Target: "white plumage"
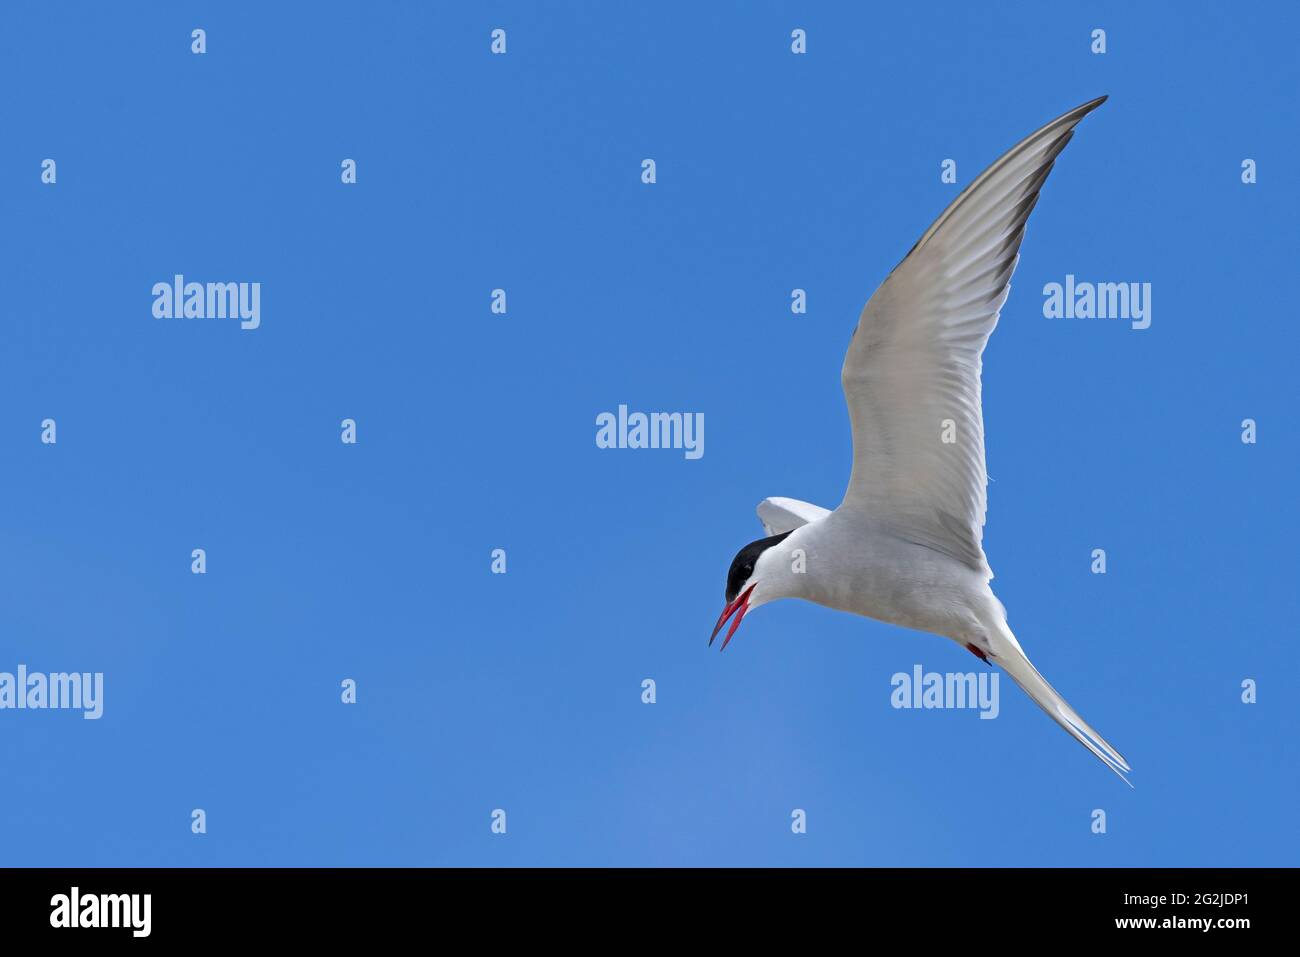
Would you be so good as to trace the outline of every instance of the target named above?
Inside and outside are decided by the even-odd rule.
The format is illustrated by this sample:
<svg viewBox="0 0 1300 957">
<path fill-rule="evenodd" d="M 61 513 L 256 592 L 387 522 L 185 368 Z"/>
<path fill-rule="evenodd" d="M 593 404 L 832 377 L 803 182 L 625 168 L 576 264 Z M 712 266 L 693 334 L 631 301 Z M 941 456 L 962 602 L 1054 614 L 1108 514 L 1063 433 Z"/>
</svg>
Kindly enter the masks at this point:
<svg viewBox="0 0 1300 957">
<path fill-rule="evenodd" d="M 768 536 L 789 535 L 736 558 L 724 618 L 736 614 L 729 638 L 746 612 L 780 597 L 802 598 L 845 611 L 949 637 L 1001 667 L 1059 724 L 1123 778 L 1130 765 L 1038 674 L 1007 625 L 1005 610 L 988 585 L 992 577 L 982 547 L 987 485 L 981 404 L 981 354 L 1007 296 L 1026 222 L 1054 162 L 1082 118 L 1105 101 L 1105 96 L 1070 111 L 1023 139 L 972 182 L 936 220 L 866 303 L 841 372 L 853 433 L 854 461 L 844 500 L 834 512 L 793 499 L 769 497 L 757 509 Z"/>
</svg>

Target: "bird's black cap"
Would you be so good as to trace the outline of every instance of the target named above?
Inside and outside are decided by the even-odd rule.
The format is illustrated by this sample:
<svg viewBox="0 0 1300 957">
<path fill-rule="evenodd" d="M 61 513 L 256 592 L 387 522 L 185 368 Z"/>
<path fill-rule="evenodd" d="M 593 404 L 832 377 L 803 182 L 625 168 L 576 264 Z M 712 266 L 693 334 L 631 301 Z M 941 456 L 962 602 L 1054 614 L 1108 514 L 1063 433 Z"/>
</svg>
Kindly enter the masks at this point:
<svg viewBox="0 0 1300 957">
<path fill-rule="evenodd" d="M 733 560 L 729 569 L 726 588 L 725 599 L 729 604 L 734 601 L 744 584 L 753 573 L 755 563 L 764 551 L 784 540 L 791 532 L 787 532 L 759 540 L 750 543 L 740 550 Z"/>
</svg>

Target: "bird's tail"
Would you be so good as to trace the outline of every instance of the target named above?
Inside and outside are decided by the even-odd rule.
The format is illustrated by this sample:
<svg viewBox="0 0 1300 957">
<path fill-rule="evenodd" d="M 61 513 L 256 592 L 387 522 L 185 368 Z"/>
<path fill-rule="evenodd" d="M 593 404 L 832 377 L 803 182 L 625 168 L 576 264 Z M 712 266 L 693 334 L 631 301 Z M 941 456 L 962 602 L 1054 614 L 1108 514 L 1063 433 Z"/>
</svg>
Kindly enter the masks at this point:
<svg viewBox="0 0 1300 957">
<path fill-rule="evenodd" d="M 1005 629 L 1005 640 L 996 643 L 991 657 L 1039 706 L 1073 737 L 1086 747 L 1132 788 L 1124 772 L 1132 772 L 1129 764 L 1096 730 L 1092 728 L 1046 680 L 1032 664 L 1008 629 Z"/>
</svg>

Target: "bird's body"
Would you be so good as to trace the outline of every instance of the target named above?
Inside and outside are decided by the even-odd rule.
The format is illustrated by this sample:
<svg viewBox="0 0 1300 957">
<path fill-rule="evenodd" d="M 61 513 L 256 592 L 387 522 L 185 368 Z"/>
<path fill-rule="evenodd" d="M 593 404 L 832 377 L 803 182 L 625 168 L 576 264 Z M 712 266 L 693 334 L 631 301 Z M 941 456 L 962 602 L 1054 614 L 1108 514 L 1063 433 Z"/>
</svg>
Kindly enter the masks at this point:
<svg viewBox="0 0 1300 957">
<path fill-rule="evenodd" d="M 984 650 L 987 645 L 992 611 L 999 605 L 982 574 L 932 549 L 900 539 L 878 523 L 851 509 L 839 508 L 818 521 L 798 528 L 781 544 L 768 551 L 770 562 L 794 566 L 796 549 L 805 553 L 805 572 L 791 572 L 783 579 L 793 594 L 785 595 L 893 624 L 949 637 L 963 644 L 972 643 Z M 765 589 L 751 598 L 750 609 L 764 602 Z"/>
<path fill-rule="evenodd" d="M 1036 671 L 1008 626 L 1006 611 L 991 589 L 992 574 L 982 548 L 986 487 L 980 377 L 982 351 L 1006 300 L 1026 222 L 1056 157 L 1070 139 L 1075 125 L 1105 97 L 1070 111 L 1024 139 L 986 170 L 941 214 L 866 304 L 848 350 L 841 376 L 853 430 L 854 464 L 844 499 L 834 511 L 792 499 L 768 498 L 757 509 L 769 537 L 750 544 L 735 557 L 728 578 L 727 603 L 713 635 L 735 614 L 725 645 L 747 612 L 778 598 L 798 598 L 896 625 L 945 636 L 1007 672 L 1049 715 L 1121 777 L 1130 767 Z"/>
</svg>

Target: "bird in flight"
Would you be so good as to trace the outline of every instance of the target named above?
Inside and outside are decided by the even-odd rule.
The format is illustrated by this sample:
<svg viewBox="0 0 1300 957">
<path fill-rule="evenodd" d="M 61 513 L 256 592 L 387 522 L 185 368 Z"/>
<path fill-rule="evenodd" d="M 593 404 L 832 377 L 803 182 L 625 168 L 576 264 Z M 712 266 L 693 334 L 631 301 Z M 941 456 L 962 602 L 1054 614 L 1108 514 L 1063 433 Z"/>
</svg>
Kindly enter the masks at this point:
<svg viewBox="0 0 1300 957">
<path fill-rule="evenodd" d="M 709 643 L 734 616 L 722 645 L 724 649 L 747 612 L 779 598 L 801 598 L 832 608 L 950 638 L 986 662 L 1000 666 L 1051 717 L 1124 780 L 1130 766 L 1037 671 L 1008 626 L 1005 608 L 990 589 L 992 574 L 982 548 L 987 483 L 981 403 L 981 354 L 1007 297 L 1026 223 L 1042 186 L 1078 123 L 1106 100 L 1103 96 L 1065 113 L 1020 141 L 974 180 L 937 218 L 866 303 L 849 346 L 841 377 L 850 416 L 854 455 L 848 489 L 835 511 L 789 498 L 767 498 L 757 508 L 767 536 L 742 548 L 728 569 L 724 608 Z"/>
</svg>

